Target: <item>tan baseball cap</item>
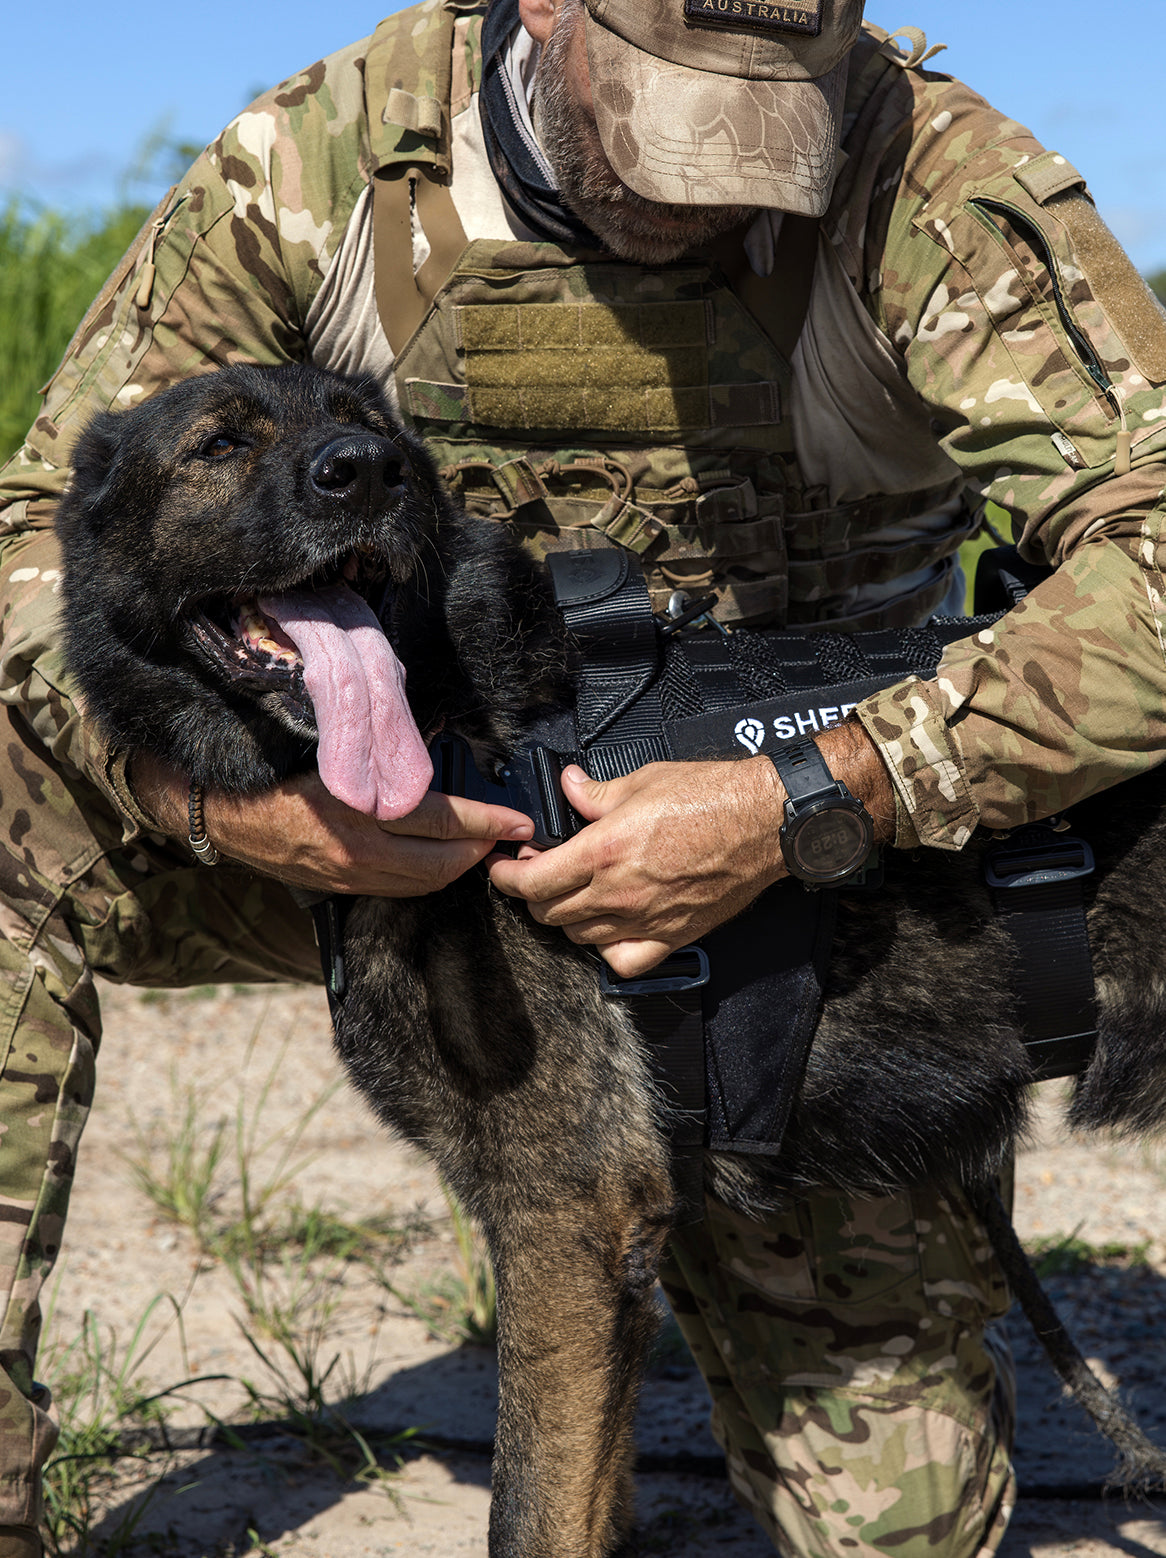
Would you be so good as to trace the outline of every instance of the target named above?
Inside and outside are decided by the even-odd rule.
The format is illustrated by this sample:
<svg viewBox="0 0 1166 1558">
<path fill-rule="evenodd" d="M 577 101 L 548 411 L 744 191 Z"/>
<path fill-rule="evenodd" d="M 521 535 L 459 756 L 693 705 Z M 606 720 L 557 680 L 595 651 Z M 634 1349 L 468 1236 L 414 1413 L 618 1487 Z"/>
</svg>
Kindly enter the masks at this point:
<svg viewBox="0 0 1166 1558">
<path fill-rule="evenodd" d="M 585 0 L 587 48 L 596 119 L 603 146 L 615 172 L 631 189 L 647 198 L 671 203 L 767 206 L 814 217 L 826 211 L 834 178 L 848 55 L 860 31 L 864 0 Z"/>
</svg>

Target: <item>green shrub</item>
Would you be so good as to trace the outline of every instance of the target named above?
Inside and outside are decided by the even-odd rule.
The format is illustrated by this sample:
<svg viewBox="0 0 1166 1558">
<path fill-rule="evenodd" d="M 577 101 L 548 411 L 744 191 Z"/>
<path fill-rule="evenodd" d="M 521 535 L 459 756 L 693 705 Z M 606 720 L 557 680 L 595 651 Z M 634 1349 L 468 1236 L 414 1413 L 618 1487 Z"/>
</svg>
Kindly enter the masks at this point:
<svg viewBox="0 0 1166 1558">
<path fill-rule="evenodd" d="M 0 463 L 19 447 L 39 408 L 39 391 L 51 375 L 83 315 L 148 215 L 146 208 L 129 204 L 94 218 L 71 217 L 48 209 L 35 210 L 14 199 L 0 210 L 0 402 Z"/>
</svg>

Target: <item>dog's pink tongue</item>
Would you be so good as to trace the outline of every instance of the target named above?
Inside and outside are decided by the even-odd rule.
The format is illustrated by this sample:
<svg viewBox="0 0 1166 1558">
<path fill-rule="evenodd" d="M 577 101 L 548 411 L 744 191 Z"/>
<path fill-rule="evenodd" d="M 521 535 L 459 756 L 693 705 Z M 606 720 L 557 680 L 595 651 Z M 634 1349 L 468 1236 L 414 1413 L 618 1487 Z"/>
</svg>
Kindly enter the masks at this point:
<svg viewBox="0 0 1166 1558">
<path fill-rule="evenodd" d="M 317 764 L 325 787 L 346 805 L 384 821 L 403 817 L 420 803 L 432 778 L 432 763 L 405 699 L 405 672 L 367 603 L 346 585 L 340 583 L 317 591 L 293 591 L 259 599 L 259 609 L 295 643 L 304 663 L 304 684 L 314 706 L 319 736 Z"/>
</svg>

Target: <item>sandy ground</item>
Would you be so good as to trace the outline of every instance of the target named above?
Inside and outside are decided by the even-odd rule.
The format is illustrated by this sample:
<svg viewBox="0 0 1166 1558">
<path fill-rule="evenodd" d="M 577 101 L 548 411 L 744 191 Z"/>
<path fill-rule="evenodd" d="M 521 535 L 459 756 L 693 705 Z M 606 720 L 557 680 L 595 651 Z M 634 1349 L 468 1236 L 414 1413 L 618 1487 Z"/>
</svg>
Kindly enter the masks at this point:
<svg viewBox="0 0 1166 1558">
<path fill-rule="evenodd" d="M 85 1310 L 122 1350 L 158 1294 L 173 1296 L 153 1306 L 130 1376 L 162 1389 L 202 1373 L 228 1377 L 181 1392 L 169 1424 L 189 1440 L 213 1417 L 241 1422 L 254 1415 L 243 1380 L 262 1401 L 240 1445 L 210 1443 L 179 1452 L 123 1551 L 201 1555 L 485 1555 L 494 1388 L 492 1353 L 436 1339 L 396 1294 L 415 1294 L 452 1265 L 455 1247 L 432 1171 L 414 1154 L 384 1139 L 359 1101 L 342 1085 L 313 1114 L 295 1151 L 312 1159 L 296 1178 L 295 1195 L 353 1219 L 383 1217 L 402 1227 L 428 1221 L 430 1231 L 382 1261 L 381 1280 L 367 1262 L 329 1268 L 299 1309 L 301 1335 L 317 1315 L 317 1369 L 335 1359 L 328 1389 L 347 1381 L 354 1393 L 350 1414 L 380 1447 L 391 1432 L 416 1428 L 431 1448 L 408 1451 L 397 1476 L 366 1487 L 342 1481 L 298 1442 L 264 1425 L 281 1416 L 279 1382 L 250 1346 L 238 1287 L 134 1186 L 128 1162 L 148 1139 L 157 1169 L 186 1109 L 184 1088 L 198 1089 L 196 1116 L 204 1144 L 219 1120 L 232 1141 L 240 1097 L 258 1145 L 250 1154 L 260 1184 L 308 1106 L 336 1080 L 322 995 L 283 988 L 268 992 L 207 991 L 146 998 L 139 991 L 108 990 L 98 1106 L 84 1146 L 50 1330 L 59 1347 L 78 1335 Z M 1137 1254 L 1050 1282 L 1086 1353 L 1131 1395 L 1144 1427 L 1166 1444 L 1166 1147 L 1160 1153 L 1059 1140 L 1048 1124 L 1017 1168 L 1017 1223 L 1025 1240 L 1072 1233 L 1094 1245 L 1119 1244 Z M 1009 1321 L 1023 1392 L 1017 1463 L 1024 1495 L 1004 1546 L 1005 1558 L 1166 1554 L 1166 1510 L 1092 1497 L 1110 1462 L 1094 1431 L 1060 1399 L 1056 1381 L 1021 1322 Z M 773 1550 L 727 1491 L 706 1426 L 703 1388 L 681 1351 L 670 1348 L 648 1383 L 639 1422 L 642 1552 L 683 1557 L 765 1558 Z M 93 1524 L 95 1542 L 116 1541 L 132 1504 L 136 1484 L 128 1477 Z M 268 1275 L 269 1294 L 289 1306 L 297 1283 L 295 1262 Z M 227 1163 L 221 1212 L 237 1191 Z M 269 1359 L 277 1351 L 256 1333 Z"/>
</svg>

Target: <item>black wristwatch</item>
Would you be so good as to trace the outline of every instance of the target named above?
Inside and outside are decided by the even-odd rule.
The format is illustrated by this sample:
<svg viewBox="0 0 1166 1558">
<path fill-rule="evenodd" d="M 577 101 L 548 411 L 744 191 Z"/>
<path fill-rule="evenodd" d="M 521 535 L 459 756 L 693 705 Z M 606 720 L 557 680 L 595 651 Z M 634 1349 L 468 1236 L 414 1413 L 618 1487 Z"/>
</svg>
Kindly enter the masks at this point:
<svg viewBox="0 0 1166 1558">
<path fill-rule="evenodd" d="M 834 778 L 815 743 L 807 738 L 787 744 L 769 754 L 787 793 L 780 836 L 781 850 L 790 873 L 810 885 L 829 885 L 850 876 L 862 867 L 874 846 L 873 823 L 862 801 L 851 794 L 846 786 Z"/>
</svg>

